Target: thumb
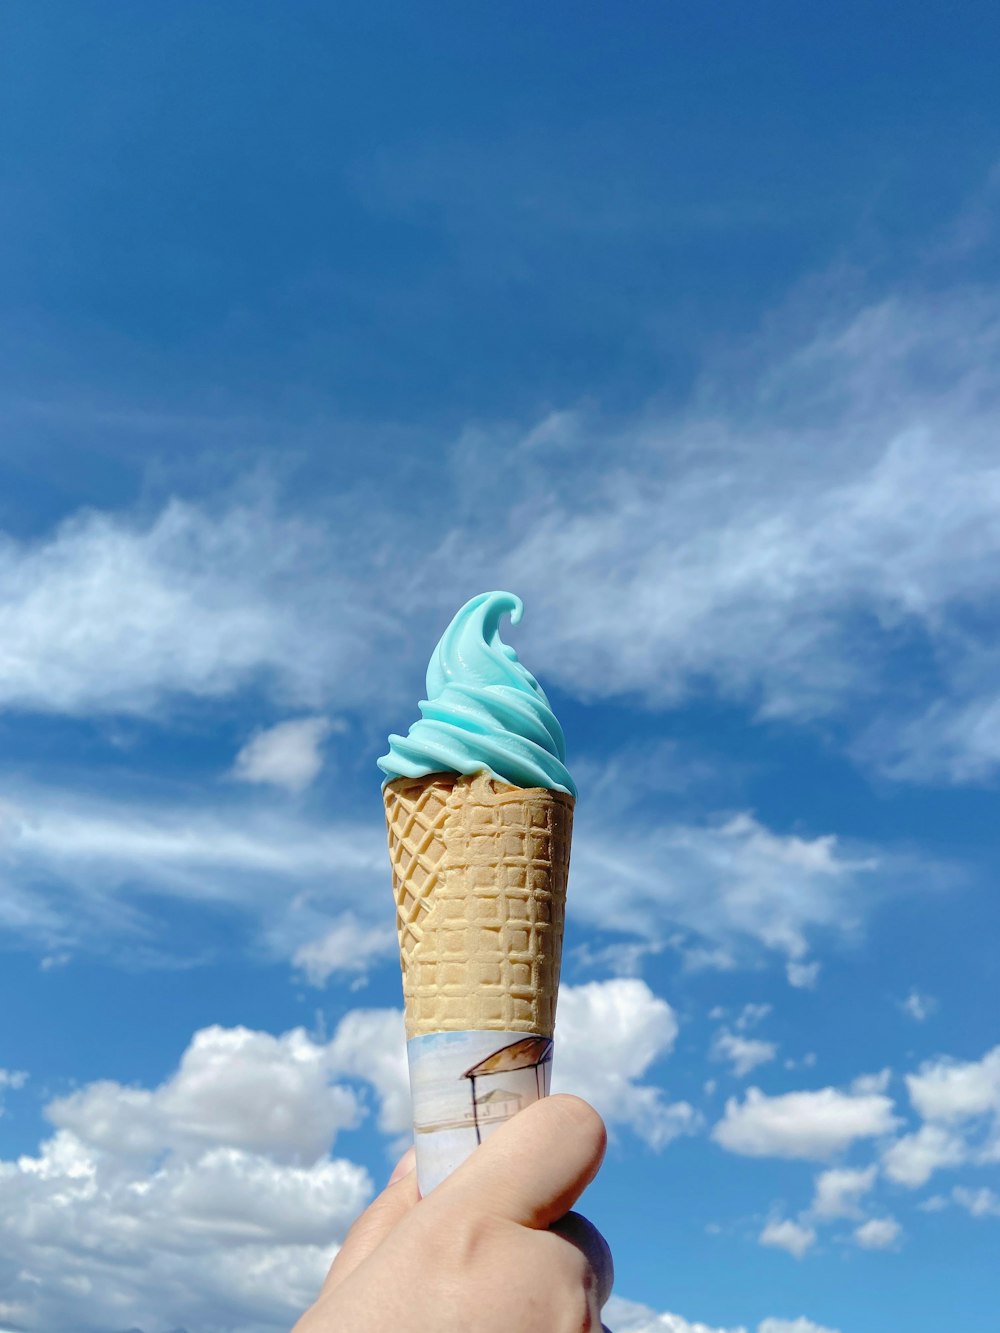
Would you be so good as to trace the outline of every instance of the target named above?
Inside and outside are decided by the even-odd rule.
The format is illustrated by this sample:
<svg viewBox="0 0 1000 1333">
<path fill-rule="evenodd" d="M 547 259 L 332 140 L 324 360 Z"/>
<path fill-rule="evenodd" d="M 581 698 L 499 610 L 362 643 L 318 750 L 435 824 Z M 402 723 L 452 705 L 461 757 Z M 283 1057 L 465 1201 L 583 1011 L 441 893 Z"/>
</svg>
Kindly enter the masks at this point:
<svg viewBox="0 0 1000 1333">
<path fill-rule="evenodd" d="M 566 1094 L 544 1098 L 521 1111 L 492 1135 L 447 1179 L 427 1197 L 438 1207 L 465 1207 L 505 1218 L 530 1228 L 543 1229 L 567 1213 L 597 1173 L 604 1156 L 607 1134 L 599 1114 L 583 1100 Z"/>
</svg>

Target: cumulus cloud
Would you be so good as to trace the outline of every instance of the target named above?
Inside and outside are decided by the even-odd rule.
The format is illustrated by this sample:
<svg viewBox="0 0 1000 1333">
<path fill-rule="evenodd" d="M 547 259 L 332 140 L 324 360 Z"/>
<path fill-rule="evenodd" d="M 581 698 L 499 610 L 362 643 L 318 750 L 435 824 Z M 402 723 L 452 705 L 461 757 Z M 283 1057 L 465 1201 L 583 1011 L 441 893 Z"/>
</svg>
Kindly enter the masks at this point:
<svg viewBox="0 0 1000 1333">
<path fill-rule="evenodd" d="M 862 1248 L 871 1249 L 886 1249 L 894 1246 L 899 1239 L 902 1231 L 900 1224 L 892 1217 L 880 1217 L 867 1220 L 855 1228 L 853 1235 L 856 1243 Z"/>
<path fill-rule="evenodd" d="M 888 1146 L 882 1156 L 882 1166 L 887 1178 L 913 1189 L 923 1185 L 937 1169 L 959 1165 L 966 1161 L 968 1154 L 966 1144 L 960 1135 L 939 1125 L 928 1124 L 920 1127 L 916 1132 L 905 1135 Z"/>
<path fill-rule="evenodd" d="M 604 1316 L 609 1326 L 614 1328 L 615 1333 L 747 1333 L 746 1326 L 724 1328 L 699 1322 L 692 1322 L 679 1315 L 667 1312 L 658 1312 L 651 1307 L 613 1295 L 605 1309 Z M 791 1319 L 769 1317 L 758 1323 L 756 1333 L 839 1333 L 839 1331 L 802 1317 Z"/>
<path fill-rule="evenodd" d="M 727 1102 L 723 1119 L 712 1130 L 712 1138 L 728 1151 L 744 1155 L 823 1160 L 833 1156 L 859 1139 L 879 1137 L 890 1132 L 896 1125 L 892 1099 L 882 1093 L 843 1092 L 832 1087 L 768 1096 L 756 1087 L 750 1087 L 743 1102 L 731 1097 Z"/>
<path fill-rule="evenodd" d="M 764 1246 L 784 1249 L 799 1260 L 816 1242 L 816 1232 L 812 1227 L 791 1219 L 776 1219 L 768 1222 L 758 1236 L 758 1242 Z"/>
<path fill-rule="evenodd" d="M 850 1082 L 850 1092 L 857 1094 L 884 1093 L 888 1088 L 891 1081 L 892 1071 L 887 1067 L 875 1073 L 858 1075 Z"/>
<path fill-rule="evenodd" d="M 667 1312 L 659 1312 L 648 1306 L 613 1295 L 605 1307 L 604 1318 L 609 1327 L 613 1327 L 616 1333 L 748 1333 L 744 1326 L 725 1329 L 700 1322 L 691 1322 L 679 1315 Z"/>
<path fill-rule="evenodd" d="M 828 1219 L 844 1217 L 855 1217 L 859 1215 L 858 1201 L 874 1187 L 878 1168 L 874 1165 L 865 1168 L 833 1168 L 819 1174 L 816 1179 L 814 1198 L 809 1212 L 817 1218 Z"/>
<path fill-rule="evenodd" d="M 339 1130 L 358 1124 L 361 1110 L 352 1091 L 329 1083 L 330 1059 L 327 1050 L 299 1028 L 280 1037 L 243 1028 L 227 1029 L 215 1026 L 197 1032 L 183 1055 L 177 1072 L 156 1090 L 144 1091 L 101 1080 L 49 1103 L 45 1114 L 52 1123 L 102 1151 L 144 1157 L 164 1145 L 176 1152 L 221 1145 L 269 1155 L 277 1160 L 312 1163 L 329 1150 Z"/>
<path fill-rule="evenodd" d="M 756 1038 L 750 1038 L 723 1028 L 718 1031 L 713 1039 L 709 1055 L 713 1060 L 730 1062 L 733 1073 L 738 1077 L 742 1077 L 759 1065 L 774 1060 L 777 1054 L 777 1047 L 775 1043 Z"/>
<path fill-rule="evenodd" d="M 903 1013 L 917 1022 L 923 1022 L 935 1012 L 938 1006 L 938 1001 L 932 996 L 922 993 L 915 988 L 909 992 L 906 998 L 900 1001 L 898 1006 Z"/>
<path fill-rule="evenodd" d="M 324 716 L 314 716 L 287 721 L 256 732 L 238 752 L 232 770 L 233 779 L 247 783 L 275 785 L 298 793 L 311 784 L 321 772 L 323 765 L 322 743 L 334 728 L 330 719 Z"/>
<path fill-rule="evenodd" d="M 936 1170 L 968 1163 L 984 1163 L 1000 1160 L 1000 1050 L 999 1046 L 991 1049 L 979 1061 L 958 1061 L 946 1057 L 924 1062 L 916 1073 L 907 1075 L 906 1082 L 911 1102 L 924 1122 L 915 1132 L 905 1135 L 887 1147 L 883 1155 L 883 1168 L 890 1178 L 913 1189 L 924 1184 Z"/>
<path fill-rule="evenodd" d="M 405 1034 L 402 1011 L 395 1009 L 358 1009 L 349 1011 L 339 1023 L 329 1045 L 330 1065 L 339 1073 L 370 1084 L 378 1098 L 378 1124 L 383 1133 L 397 1138 L 407 1135 L 411 1125 L 408 1071 L 405 1050 Z"/>
<path fill-rule="evenodd" d="M 679 1026 L 672 1007 L 637 978 L 623 978 L 560 988 L 557 1028 L 557 1058 L 554 1064 L 553 1089 L 577 1093 L 592 1102 L 611 1124 L 627 1125 L 651 1147 L 661 1148 L 678 1135 L 695 1131 L 701 1120 L 688 1102 L 667 1103 L 660 1086 L 642 1081 L 653 1065 L 672 1050 Z M 599 1034 L 599 1048 L 595 1046 L 595 1034 Z"/>
<path fill-rule="evenodd" d="M 1000 1046 L 995 1046 L 978 1061 L 961 1062 L 944 1058 L 924 1063 L 916 1074 L 908 1075 L 906 1081 L 911 1101 L 921 1116 L 928 1120 L 952 1123 L 988 1113 L 1000 1114 Z"/>
<path fill-rule="evenodd" d="M 658 1150 L 678 1135 L 695 1131 L 701 1119 L 687 1102 L 670 1103 L 652 1076 L 656 1065 L 671 1053 L 679 1027 L 672 1007 L 637 978 L 620 978 L 560 988 L 552 1089 L 576 1093 L 592 1102 L 605 1118 L 611 1131 L 627 1127 L 649 1146 Z M 356 1009 L 343 1017 L 326 1050 L 329 1069 L 372 1086 L 378 1100 L 380 1129 L 395 1140 L 410 1132 L 410 1106 L 402 1015 L 397 1009 Z M 595 1055 L 595 1034 L 600 1034 L 600 1051 Z"/>
<path fill-rule="evenodd" d="M 53 1131 L 35 1153 L 0 1163 L 0 1251 L 17 1272 L 5 1293 L 5 1318 L 27 1329 L 86 1325 L 102 1328 L 184 1326 L 243 1333 L 278 1333 L 311 1301 L 339 1240 L 374 1188 L 366 1170 L 334 1153 L 340 1136 L 357 1126 L 374 1100 L 379 1130 L 397 1147 L 411 1130 L 403 1019 L 399 1009 L 355 1009 L 344 1015 L 329 1040 L 298 1029 L 278 1035 L 242 1028 L 207 1027 L 195 1033 L 172 1074 L 156 1087 L 127 1086 L 111 1080 L 94 1081 L 49 1102 L 44 1111 Z M 647 1074 L 674 1046 L 678 1024 L 672 1008 L 638 979 L 616 979 L 562 990 L 557 1068 L 560 1085 L 594 1100 L 613 1129 L 626 1125 L 654 1149 L 696 1126 L 697 1116 L 685 1103 L 670 1104 Z M 594 1060 L 594 1032 L 602 1036 L 601 1058 Z"/>
<path fill-rule="evenodd" d="M 357 1123 L 361 1108 L 353 1089 L 336 1084 L 330 1047 L 298 1030 L 276 1037 L 266 1033 L 214 1027 L 196 1033 L 172 1076 L 155 1088 L 127 1087 L 108 1080 L 87 1085 L 45 1107 L 55 1131 L 33 1154 L 0 1163 L 0 1251 L 10 1267 L 3 1317 L 26 1329 L 89 1327 L 105 1328 L 178 1326 L 257 1333 L 278 1333 L 312 1300 L 339 1239 L 373 1191 L 365 1168 L 330 1153 L 338 1134 Z"/>
</svg>

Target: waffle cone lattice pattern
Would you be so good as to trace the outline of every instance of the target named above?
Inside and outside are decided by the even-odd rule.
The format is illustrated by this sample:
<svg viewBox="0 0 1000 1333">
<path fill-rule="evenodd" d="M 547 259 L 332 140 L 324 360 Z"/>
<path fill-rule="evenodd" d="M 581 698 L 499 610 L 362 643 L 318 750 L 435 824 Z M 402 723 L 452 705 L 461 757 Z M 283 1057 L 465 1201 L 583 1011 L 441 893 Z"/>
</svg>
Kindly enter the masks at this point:
<svg viewBox="0 0 1000 1333">
<path fill-rule="evenodd" d="M 561 957 L 574 798 L 545 788 L 518 788 L 481 774 L 469 777 L 441 773 L 418 779 L 396 779 L 385 786 L 384 795 L 397 916 L 408 1037 L 439 1031 L 494 1030 L 552 1035 Z"/>
</svg>

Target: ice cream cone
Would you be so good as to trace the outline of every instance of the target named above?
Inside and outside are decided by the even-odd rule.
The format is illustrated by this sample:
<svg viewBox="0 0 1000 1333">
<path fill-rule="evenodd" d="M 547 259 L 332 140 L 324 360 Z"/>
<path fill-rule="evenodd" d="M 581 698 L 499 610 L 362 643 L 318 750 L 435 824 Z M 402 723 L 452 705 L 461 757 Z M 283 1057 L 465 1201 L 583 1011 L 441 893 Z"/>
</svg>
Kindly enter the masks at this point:
<svg viewBox="0 0 1000 1333">
<path fill-rule="evenodd" d="M 407 1039 L 442 1032 L 491 1031 L 552 1036 L 560 969 L 574 799 L 565 792 L 541 787 L 519 788 L 485 774 L 434 773 L 420 778 L 398 778 L 385 784 L 384 795 L 402 969 Z"/>
</svg>

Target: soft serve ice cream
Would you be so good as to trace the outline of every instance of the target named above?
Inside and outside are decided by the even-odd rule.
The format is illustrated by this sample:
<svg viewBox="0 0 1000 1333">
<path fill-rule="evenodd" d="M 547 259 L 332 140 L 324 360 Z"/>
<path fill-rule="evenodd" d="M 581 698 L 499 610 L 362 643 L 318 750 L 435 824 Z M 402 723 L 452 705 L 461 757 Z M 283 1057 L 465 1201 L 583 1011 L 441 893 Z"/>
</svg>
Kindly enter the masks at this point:
<svg viewBox="0 0 1000 1333">
<path fill-rule="evenodd" d="M 520 662 L 514 649 L 500 640 L 499 621 L 509 612 L 512 625 L 520 621 L 524 610 L 520 598 L 504 591 L 475 596 L 460 609 L 442 636 L 430 660 L 426 676 L 427 699 L 418 703 L 421 715 L 405 736 L 389 735 L 389 753 L 377 761 L 388 781 L 399 777 L 416 778 L 443 771 L 468 775 L 483 772 L 518 787 L 543 787 L 576 795 L 576 787 L 565 765 L 564 733 L 537 681 Z"/>
</svg>

